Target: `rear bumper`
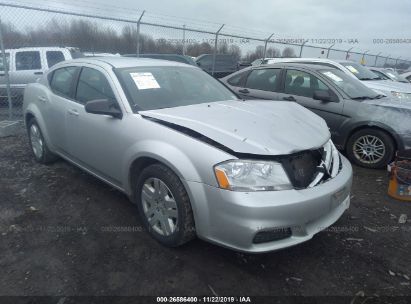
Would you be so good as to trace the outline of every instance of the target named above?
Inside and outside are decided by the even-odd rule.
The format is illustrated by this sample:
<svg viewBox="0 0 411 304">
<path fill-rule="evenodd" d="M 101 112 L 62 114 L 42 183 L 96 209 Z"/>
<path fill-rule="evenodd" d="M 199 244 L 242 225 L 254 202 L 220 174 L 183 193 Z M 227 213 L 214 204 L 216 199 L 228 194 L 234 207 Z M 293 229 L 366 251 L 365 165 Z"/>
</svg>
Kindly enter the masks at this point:
<svg viewBox="0 0 411 304">
<path fill-rule="evenodd" d="M 237 192 L 224 190 L 199 183 L 187 182 L 195 211 L 197 235 L 201 238 L 240 251 L 257 253 L 276 250 L 295 245 L 310 239 L 317 233 L 331 225 L 338 220 L 350 204 L 350 195 L 352 179 L 352 169 L 350 164 L 342 155 L 342 170 L 336 177 L 322 184 L 309 189 L 265 192 Z M 291 228 L 291 236 L 279 240 L 256 244 L 252 241 L 258 232 L 279 228 Z"/>
</svg>

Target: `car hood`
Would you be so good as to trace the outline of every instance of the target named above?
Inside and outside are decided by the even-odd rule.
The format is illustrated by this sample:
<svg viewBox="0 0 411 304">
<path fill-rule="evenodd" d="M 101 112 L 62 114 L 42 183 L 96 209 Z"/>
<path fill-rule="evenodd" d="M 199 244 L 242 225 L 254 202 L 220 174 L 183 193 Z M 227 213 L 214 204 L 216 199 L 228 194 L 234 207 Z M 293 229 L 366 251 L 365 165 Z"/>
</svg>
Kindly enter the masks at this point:
<svg viewBox="0 0 411 304">
<path fill-rule="evenodd" d="M 299 151 L 318 148 L 325 144 L 330 137 L 330 132 L 324 120 L 315 114 L 295 103 L 278 101 L 265 101 L 255 100 L 246 102 L 234 100 L 230 101 L 216 102 L 146 111 L 138 111 L 141 116 L 172 124 L 177 131 L 179 126 L 194 131 L 238 153 L 243 153 L 263 155 L 281 155 L 294 153 Z"/>
<path fill-rule="evenodd" d="M 411 102 L 404 100 L 395 99 L 387 97 L 383 97 L 385 98 L 378 99 L 366 100 L 362 101 L 363 103 L 370 104 L 387 108 L 392 108 L 401 109 L 405 111 L 403 112 L 407 112 L 411 111 Z"/>
<path fill-rule="evenodd" d="M 393 91 L 407 93 L 411 93 L 411 85 L 406 83 L 401 83 L 392 81 L 382 80 L 368 80 L 366 81 L 362 81 L 365 85 L 373 89 L 383 91 L 389 91 L 389 92 Z"/>
</svg>

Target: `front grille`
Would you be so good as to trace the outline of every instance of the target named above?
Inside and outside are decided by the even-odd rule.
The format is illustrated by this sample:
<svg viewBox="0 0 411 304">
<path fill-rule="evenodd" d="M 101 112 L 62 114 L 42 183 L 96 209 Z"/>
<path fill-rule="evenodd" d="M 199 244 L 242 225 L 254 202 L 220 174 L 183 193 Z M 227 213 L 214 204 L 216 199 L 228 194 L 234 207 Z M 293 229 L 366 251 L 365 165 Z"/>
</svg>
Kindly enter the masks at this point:
<svg viewBox="0 0 411 304">
<path fill-rule="evenodd" d="M 293 155 L 282 161 L 283 166 L 291 182 L 296 189 L 301 189 L 310 188 L 322 183 L 336 176 L 341 169 L 341 159 L 338 151 L 332 142 L 328 141 L 324 146 L 319 149 L 306 151 Z"/>
<path fill-rule="evenodd" d="M 289 178 L 294 187 L 299 189 L 308 187 L 311 182 L 313 181 L 314 177 L 317 172 L 317 167 L 321 164 L 322 154 L 320 150 L 308 150 L 291 156 L 283 161 L 283 166 L 288 175 Z"/>
</svg>

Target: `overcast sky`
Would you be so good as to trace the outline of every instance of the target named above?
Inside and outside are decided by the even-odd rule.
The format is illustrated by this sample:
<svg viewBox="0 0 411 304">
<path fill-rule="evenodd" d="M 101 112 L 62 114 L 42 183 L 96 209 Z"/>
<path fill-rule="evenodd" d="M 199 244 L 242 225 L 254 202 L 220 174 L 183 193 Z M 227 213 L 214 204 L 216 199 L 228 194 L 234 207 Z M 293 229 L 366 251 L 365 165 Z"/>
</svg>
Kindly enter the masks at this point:
<svg viewBox="0 0 411 304">
<path fill-rule="evenodd" d="M 194 25 L 210 29 L 218 28 L 218 24 L 225 23 L 227 31 L 263 37 L 273 33 L 276 38 L 330 39 L 357 39 L 358 43 L 350 44 L 344 43 L 335 45 L 336 48 L 347 49 L 353 46 L 355 51 L 363 51 L 368 50 L 372 53 L 383 52 L 382 55 L 411 59 L 411 43 L 390 44 L 374 44 L 372 39 L 385 39 L 398 38 L 407 39 L 411 42 L 411 28 L 410 24 L 411 0 L 347 0 L 341 1 L 319 0 L 257 0 L 253 1 L 235 0 L 122 0 L 115 1 L 109 0 L 47 0 L 41 1 L 25 0 L 9 1 L 19 3 L 31 3 L 35 6 L 46 6 L 63 9 L 113 15 L 137 17 L 139 11 L 146 10 L 148 19 L 168 23 Z M 323 44 L 325 49 L 330 44 Z M 2 3 L 8 0 L 0 0 Z"/>
</svg>

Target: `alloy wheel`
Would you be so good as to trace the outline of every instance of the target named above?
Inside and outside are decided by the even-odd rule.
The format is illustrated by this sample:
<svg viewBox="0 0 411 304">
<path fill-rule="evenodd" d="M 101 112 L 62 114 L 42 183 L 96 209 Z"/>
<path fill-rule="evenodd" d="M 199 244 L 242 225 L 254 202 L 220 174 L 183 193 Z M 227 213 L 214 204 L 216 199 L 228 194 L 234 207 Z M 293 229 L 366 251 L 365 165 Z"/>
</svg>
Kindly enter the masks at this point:
<svg viewBox="0 0 411 304">
<path fill-rule="evenodd" d="M 374 164 L 380 162 L 384 157 L 386 152 L 386 148 L 384 143 L 379 137 L 372 135 L 365 135 L 360 137 L 354 142 L 353 149 L 354 154 L 357 159 L 363 163 L 370 164 Z"/>
</svg>

